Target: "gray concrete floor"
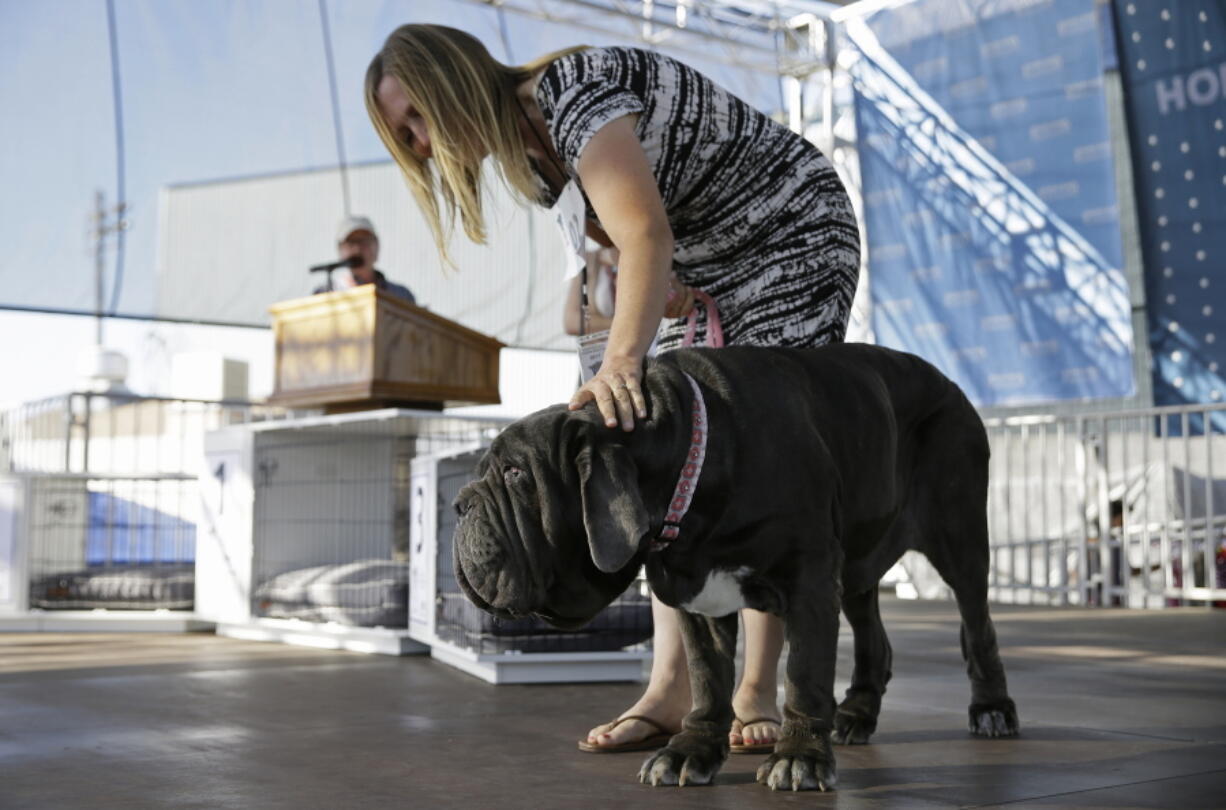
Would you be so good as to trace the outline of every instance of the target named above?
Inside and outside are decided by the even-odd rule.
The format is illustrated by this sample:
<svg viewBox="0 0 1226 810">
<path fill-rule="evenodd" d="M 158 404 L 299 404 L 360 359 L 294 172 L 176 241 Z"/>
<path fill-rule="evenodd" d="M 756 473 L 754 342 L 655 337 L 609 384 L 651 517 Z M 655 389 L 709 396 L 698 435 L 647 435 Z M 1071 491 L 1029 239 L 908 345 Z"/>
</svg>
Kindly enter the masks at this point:
<svg viewBox="0 0 1226 810">
<path fill-rule="evenodd" d="M 491 686 L 422 657 L 397 659 L 236 641 L 205 635 L 0 634 L 0 808 L 573 808 L 977 807 L 1007 804 L 1030 808 L 1226 808 L 1226 611 L 1096 611 L 997 606 L 993 611 L 1024 735 L 1014 740 L 977 740 L 965 732 L 968 691 L 958 650 L 956 614 L 951 604 L 887 600 L 882 604 L 895 653 L 894 676 L 873 745 L 838 749 L 839 789 L 831 794 L 774 794 L 753 781 L 759 756 L 732 757 L 711 788 L 653 788 L 638 785 L 634 775 L 645 754 L 593 755 L 578 753 L 574 743 L 588 727 L 619 712 L 638 694 L 636 685 Z M 840 652 L 840 693 L 848 678 L 849 638 L 845 627 Z"/>
</svg>

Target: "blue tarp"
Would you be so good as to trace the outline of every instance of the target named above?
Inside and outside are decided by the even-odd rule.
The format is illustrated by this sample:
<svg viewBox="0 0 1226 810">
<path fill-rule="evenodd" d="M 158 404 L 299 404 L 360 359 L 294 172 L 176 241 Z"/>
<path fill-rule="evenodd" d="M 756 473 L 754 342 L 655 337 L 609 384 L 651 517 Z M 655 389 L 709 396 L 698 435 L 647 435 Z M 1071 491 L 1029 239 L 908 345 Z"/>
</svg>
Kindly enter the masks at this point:
<svg viewBox="0 0 1226 810">
<path fill-rule="evenodd" d="M 89 492 L 89 520 L 86 538 L 86 561 L 89 566 L 120 564 L 153 563 L 177 563 L 194 561 L 196 531 L 195 524 L 151 507 L 105 493 Z"/>
<path fill-rule="evenodd" d="M 1133 392 L 1131 314 L 1121 263 L 1120 231 L 1103 81 L 1103 41 L 1095 0 L 1062 0 L 1058 3 L 920 0 L 873 14 L 865 20 L 879 52 L 859 41 L 863 54 L 853 71 L 872 297 L 872 325 L 878 342 L 924 355 L 962 385 L 976 405 L 1017 405 L 1058 400 L 1128 396 Z"/>
</svg>

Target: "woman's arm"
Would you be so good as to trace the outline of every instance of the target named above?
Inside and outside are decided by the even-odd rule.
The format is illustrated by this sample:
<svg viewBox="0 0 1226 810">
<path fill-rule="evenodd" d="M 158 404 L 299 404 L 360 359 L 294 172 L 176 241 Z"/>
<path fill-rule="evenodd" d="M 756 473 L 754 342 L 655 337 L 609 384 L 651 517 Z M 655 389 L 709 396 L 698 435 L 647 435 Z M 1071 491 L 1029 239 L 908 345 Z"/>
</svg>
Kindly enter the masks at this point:
<svg viewBox="0 0 1226 810">
<path fill-rule="evenodd" d="M 611 248 L 615 246 L 606 232 L 600 226 L 589 220 L 585 220 L 585 230 L 588 237 L 605 248 Z"/>
<path fill-rule="evenodd" d="M 584 189 L 605 232 L 620 252 L 616 307 L 603 363 L 597 374 L 576 392 L 569 405 L 573 410 L 594 399 L 608 427 L 615 427 L 620 419 L 623 430 L 633 430 L 635 416 L 647 417 L 640 385 L 643 359 L 664 315 L 673 258 L 673 236 L 654 175 L 633 128 L 638 116 L 625 116 L 602 127 L 585 147 L 577 168 Z"/>
</svg>

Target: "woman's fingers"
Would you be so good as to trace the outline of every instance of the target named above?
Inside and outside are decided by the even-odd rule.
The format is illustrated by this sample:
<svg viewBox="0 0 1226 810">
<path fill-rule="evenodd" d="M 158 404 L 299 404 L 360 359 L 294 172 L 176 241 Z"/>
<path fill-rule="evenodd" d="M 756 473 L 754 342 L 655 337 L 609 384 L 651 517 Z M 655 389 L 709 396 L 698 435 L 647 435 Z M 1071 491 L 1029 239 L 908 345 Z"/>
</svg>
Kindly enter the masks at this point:
<svg viewBox="0 0 1226 810">
<path fill-rule="evenodd" d="M 595 394 L 585 385 L 577 390 L 570 400 L 568 407 L 569 410 L 577 410 L 583 407 L 584 404 L 595 399 Z"/>
<path fill-rule="evenodd" d="M 642 392 L 638 378 L 633 378 L 628 383 L 628 388 L 634 412 L 638 419 L 645 420 L 647 416 L 645 398 Z"/>
<path fill-rule="evenodd" d="M 595 401 L 603 420 L 608 427 L 616 427 L 618 423 L 618 411 L 612 387 L 605 382 L 601 377 L 597 376 L 583 385 L 573 396 L 568 406 L 568 410 L 579 410 L 588 402 Z"/>
<path fill-rule="evenodd" d="M 665 316 L 671 318 L 680 318 L 688 315 L 693 308 L 695 300 L 693 289 L 674 280 L 671 289 L 670 297 L 666 305 Z"/>
<path fill-rule="evenodd" d="M 683 302 L 677 317 L 683 317 L 688 316 L 695 306 L 695 298 L 693 288 L 686 287 Z"/>
<path fill-rule="evenodd" d="M 645 401 L 636 375 L 602 372 L 578 389 L 569 404 L 569 410 L 576 410 L 583 407 L 586 403 L 594 400 L 603 420 L 608 428 L 616 427 L 620 424 L 624 431 L 633 431 L 636 416 L 645 419 L 646 413 Z"/>
<path fill-rule="evenodd" d="M 597 389 L 596 400 L 601 414 L 607 427 L 616 427 L 619 419 L 619 408 L 616 402 L 616 392 L 604 379 L 592 381 Z"/>
<path fill-rule="evenodd" d="M 613 386 L 613 395 L 618 418 L 624 431 L 630 431 L 634 430 L 635 409 L 628 381 L 624 378 Z"/>
</svg>

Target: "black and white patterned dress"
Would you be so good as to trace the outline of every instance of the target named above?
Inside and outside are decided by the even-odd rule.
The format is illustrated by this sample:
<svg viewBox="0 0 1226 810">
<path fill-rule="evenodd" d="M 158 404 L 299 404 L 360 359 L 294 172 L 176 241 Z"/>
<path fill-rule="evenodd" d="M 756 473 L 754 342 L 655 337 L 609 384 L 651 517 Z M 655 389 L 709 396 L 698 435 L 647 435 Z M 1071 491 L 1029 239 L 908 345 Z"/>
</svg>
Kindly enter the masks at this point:
<svg viewBox="0 0 1226 810">
<path fill-rule="evenodd" d="M 636 132 L 654 172 L 674 236 L 674 271 L 682 282 L 710 294 L 717 301 L 726 344 L 810 346 L 843 340 L 859 269 L 859 235 L 852 206 L 830 162 L 814 145 L 762 114 L 693 69 L 666 56 L 633 47 L 589 48 L 554 60 L 541 75 L 536 97 L 555 147 L 573 180 L 581 153 L 596 131 L 611 121 L 630 114 L 639 115 Z M 661 333 L 660 350 L 677 347 L 685 331 L 685 320 L 671 322 Z M 551 205 L 555 194 L 547 191 L 544 202 Z"/>
</svg>

